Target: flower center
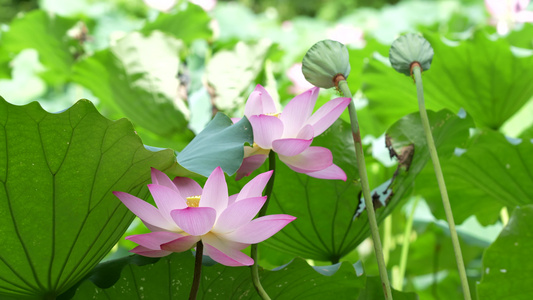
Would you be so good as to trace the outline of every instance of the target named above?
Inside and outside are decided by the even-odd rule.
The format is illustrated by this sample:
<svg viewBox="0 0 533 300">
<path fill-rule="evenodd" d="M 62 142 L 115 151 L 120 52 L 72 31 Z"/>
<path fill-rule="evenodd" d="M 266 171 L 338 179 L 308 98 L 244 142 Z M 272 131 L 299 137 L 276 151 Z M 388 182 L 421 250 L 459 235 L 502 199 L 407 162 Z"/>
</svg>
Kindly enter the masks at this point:
<svg viewBox="0 0 533 300">
<path fill-rule="evenodd" d="M 201 196 L 199 195 L 195 196 L 187 197 L 186 199 L 186 203 L 188 207 L 199 207 L 199 203 Z"/>
<path fill-rule="evenodd" d="M 276 113 L 265 113 L 265 115 L 269 116 L 273 116 L 279 118 L 280 113 L 278 112 Z"/>
<path fill-rule="evenodd" d="M 245 149 L 245 157 L 247 157 L 260 154 L 267 155 L 269 154 L 270 150 L 271 149 L 264 149 L 262 148 L 254 142 L 251 148 L 250 147 L 246 148 Z"/>
</svg>

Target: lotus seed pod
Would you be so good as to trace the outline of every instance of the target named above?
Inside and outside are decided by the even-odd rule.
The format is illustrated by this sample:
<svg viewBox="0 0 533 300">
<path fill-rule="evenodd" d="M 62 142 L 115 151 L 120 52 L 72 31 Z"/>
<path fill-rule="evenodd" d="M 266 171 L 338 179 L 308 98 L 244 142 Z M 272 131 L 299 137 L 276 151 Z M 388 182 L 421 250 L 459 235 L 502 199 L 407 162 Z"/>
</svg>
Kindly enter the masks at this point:
<svg viewBox="0 0 533 300">
<path fill-rule="evenodd" d="M 433 58 L 434 52 L 430 44 L 426 39 L 419 35 L 411 33 L 401 36 L 392 43 L 389 54 L 391 65 L 395 70 L 408 76 L 411 76 L 411 67 L 414 62 L 418 62 L 423 70 L 424 71 L 429 69 Z"/>
<path fill-rule="evenodd" d="M 347 78 L 350 72 L 349 56 L 348 51 L 345 45 L 339 42 L 330 40 L 324 40 L 316 43 L 308 50 L 302 62 L 302 71 L 307 81 L 318 87 L 325 88 L 335 87 L 335 78 L 337 75 L 341 75 Z"/>
</svg>

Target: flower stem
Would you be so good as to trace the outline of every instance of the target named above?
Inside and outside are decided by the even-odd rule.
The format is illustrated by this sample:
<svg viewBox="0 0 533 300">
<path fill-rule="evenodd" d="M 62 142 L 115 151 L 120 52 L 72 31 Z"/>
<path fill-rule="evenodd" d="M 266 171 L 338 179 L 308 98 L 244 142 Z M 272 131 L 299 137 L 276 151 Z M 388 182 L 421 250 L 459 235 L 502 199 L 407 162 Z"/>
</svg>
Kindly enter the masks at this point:
<svg viewBox="0 0 533 300">
<path fill-rule="evenodd" d="M 261 209 L 258 214 L 258 218 L 266 215 L 267 208 L 270 200 L 273 189 L 275 176 L 276 156 L 274 151 L 270 151 L 268 160 L 269 162 L 269 170 L 275 171 L 272 174 L 270 179 L 266 186 L 265 191 L 267 198 L 266 202 L 265 203 Z"/>
<path fill-rule="evenodd" d="M 382 247 L 379 234 L 379 230 L 376 218 L 372 199 L 370 191 L 368 178 L 366 168 L 359 127 L 355 106 L 353 102 L 353 98 L 346 81 L 344 77 L 338 82 L 338 86 L 342 93 L 347 97 L 352 98 L 352 100 L 348 106 L 353 137 L 355 146 L 356 158 L 362 187 L 363 195 L 367 211 L 368 219 L 371 231 L 375 253 L 377 260 L 384 293 L 385 299 L 389 300 L 393 299 L 392 296 L 391 289 L 383 254 Z"/>
<path fill-rule="evenodd" d="M 437 152 L 431 130 L 424 102 L 423 87 L 421 74 L 422 70 L 420 65 L 417 63 L 412 64 L 412 71 L 416 84 L 419 108 L 422 123 L 426 137 L 428 147 L 433 164 L 445 212 L 449 227 L 457 265 L 460 277 L 465 300 L 470 300 L 471 298 L 463 259 L 453 217 L 452 209 L 450 204 L 444 179 Z"/>
<path fill-rule="evenodd" d="M 193 281 L 189 297 L 189 300 L 196 300 L 199 287 L 201 279 L 201 270 L 202 266 L 203 250 L 203 244 L 201 240 L 197 242 L 196 251 L 195 266 L 194 270 Z"/>
<path fill-rule="evenodd" d="M 402 292 L 403 288 L 403 284 L 407 262 L 410 242 L 409 242 L 411 234 L 415 211 L 419 201 L 420 197 L 416 197 L 412 205 L 411 211 L 409 215 L 405 226 L 402 247 L 401 252 L 401 256 L 398 275 L 398 279 L 393 281 L 397 284 L 395 284 L 394 288 Z"/>
<path fill-rule="evenodd" d="M 251 267 L 252 276 L 252 280 L 255 288 L 260 297 L 264 300 L 269 300 L 271 299 L 266 292 L 262 286 L 260 280 L 259 276 L 258 253 L 258 244 L 251 244 L 251 257 L 254 261 L 254 263 Z M 269 181 L 266 187 L 266 193 L 267 199 L 265 203 L 259 212 L 258 217 L 265 216 L 266 212 L 271 196 L 274 184 L 275 172 L 273 172 Z M 275 170 L 276 157 L 274 152 L 270 150 L 269 157 L 269 170 Z"/>
</svg>

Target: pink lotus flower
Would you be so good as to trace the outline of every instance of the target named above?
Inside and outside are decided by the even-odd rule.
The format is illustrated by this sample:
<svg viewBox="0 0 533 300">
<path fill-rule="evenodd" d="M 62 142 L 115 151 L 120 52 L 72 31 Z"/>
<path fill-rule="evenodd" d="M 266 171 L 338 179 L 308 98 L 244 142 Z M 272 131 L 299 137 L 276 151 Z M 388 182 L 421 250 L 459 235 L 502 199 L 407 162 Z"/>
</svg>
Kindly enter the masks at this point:
<svg viewBox="0 0 533 300">
<path fill-rule="evenodd" d="M 498 33 L 502 35 L 507 34 L 513 26 L 517 23 L 533 22 L 533 12 L 526 10 L 529 4 L 530 0 L 485 0 L 485 4 L 487 9 L 491 15 L 491 22 L 496 25 Z"/>
<path fill-rule="evenodd" d="M 296 218 L 292 216 L 282 214 L 265 216 L 252 220 L 266 201 L 266 197 L 261 196 L 263 189 L 272 175 L 272 171 L 260 174 L 244 186 L 239 194 L 228 197 L 228 190 L 222 169 L 218 166 L 208 178 L 203 189 L 193 180 L 188 178 L 177 177 L 172 181 L 162 172 L 152 168 L 152 183 L 148 187 L 155 201 L 157 208 L 139 198 L 123 192 L 113 192 L 152 232 L 146 234 L 134 235 L 125 238 L 140 245 L 130 251 L 148 257 L 162 257 L 174 252 L 183 252 L 193 248 L 200 239 L 204 245 L 204 254 L 210 256 L 213 260 L 228 266 L 245 266 L 254 264 L 253 259 L 240 251 L 252 244 L 258 243 L 270 237 Z"/>
<path fill-rule="evenodd" d="M 261 85 L 257 85 L 255 89 L 249 97 L 245 107 L 245 115 L 249 120 L 252 126 L 254 137 L 253 147 L 245 146 L 245 158 L 237 173 L 237 180 L 248 175 L 263 164 L 271 150 L 275 151 L 279 157 L 288 167 L 297 172 L 306 174 L 313 177 L 325 179 L 337 179 L 346 180 L 346 175 L 343 170 L 333 163 L 332 153 L 328 148 L 310 146 L 314 138 L 331 126 L 349 104 L 350 98 L 337 98 L 330 101 L 321 107 L 313 115 L 313 111 L 318 95 L 319 87 L 312 88 L 292 99 L 281 113 L 278 113 L 271 97 Z"/>
</svg>

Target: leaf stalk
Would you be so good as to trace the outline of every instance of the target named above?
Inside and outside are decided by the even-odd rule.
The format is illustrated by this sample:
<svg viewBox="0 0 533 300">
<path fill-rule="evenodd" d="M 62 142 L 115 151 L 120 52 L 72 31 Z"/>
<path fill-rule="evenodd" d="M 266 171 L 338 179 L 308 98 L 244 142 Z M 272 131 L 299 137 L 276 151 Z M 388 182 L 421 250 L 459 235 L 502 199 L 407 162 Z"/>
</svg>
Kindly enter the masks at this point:
<svg viewBox="0 0 533 300">
<path fill-rule="evenodd" d="M 392 295 L 382 248 L 379 234 L 379 230 L 375 214 L 375 212 L 371 195 L 362 145 L 360 131 L 355 106 L 353 102 L 353 98 L 346 81 L 345 78 L 338 80 L 341 75 L 337 75 L 336 80 L 337 86 L 344 96 L 351 98 L 351 101 L 348 107 L 349 110 L 350 120 L 356 155 L 356 159 L 360 177 L 364 199 L 367 211 L 369 224 L 370 226 L 375 253 L 377 260 L 384 293 L 386 300 L 393 300 Z"/>
<path fill-rule="evenodd" d="M 193 282 L 191 288 L 191 290 L 189 296 L 189 300 L 196 300 L 199 287 L 201 279 L 202 259 L 203 259 L 203 244 L 201 240 L 197 242 L 196 250 L 195 265 L 193 277 Z"/>
<path fill-rule="evenodd" d="M 445 213 L 449 227 L 457 265 L 465 300 L 470 300 L 471 298 L 469 287 L 460 246 L 458 237 L 454 222 L 453 215 L 440 163 L 431 130 L 425 106 L 423 88 L 422 78 L 421 74 L 422 70 L 421 65 L 416 62 L 412 64 L 411 69 L 416 85 L 419 108 L 422 123 L 426 137 L 428 147 L 433 164 L 442 200 Z"/>
<path fill-rule="evenodd" d="M 252 279 L 253 284 L 256 290 L 260 297 L 264 300 L 271 300 L 268 294 L 264 289 L 260 281 L 259 275 L 258 252 L 258 244 L 251 244 L 251 257 L 254 261 L 254 263 L 251 267 Z M 266 193 L 267 199 L 265 203 L 259 212 L 258 217 L 265 216 L 271 196 L 273 190 L 275 175 L 275 169 L 276 159 L 275 152 L 270 151 L 269 156 L 269 170 L 273 170 L 271 177 L 266 187 Z"/>
</svg>

